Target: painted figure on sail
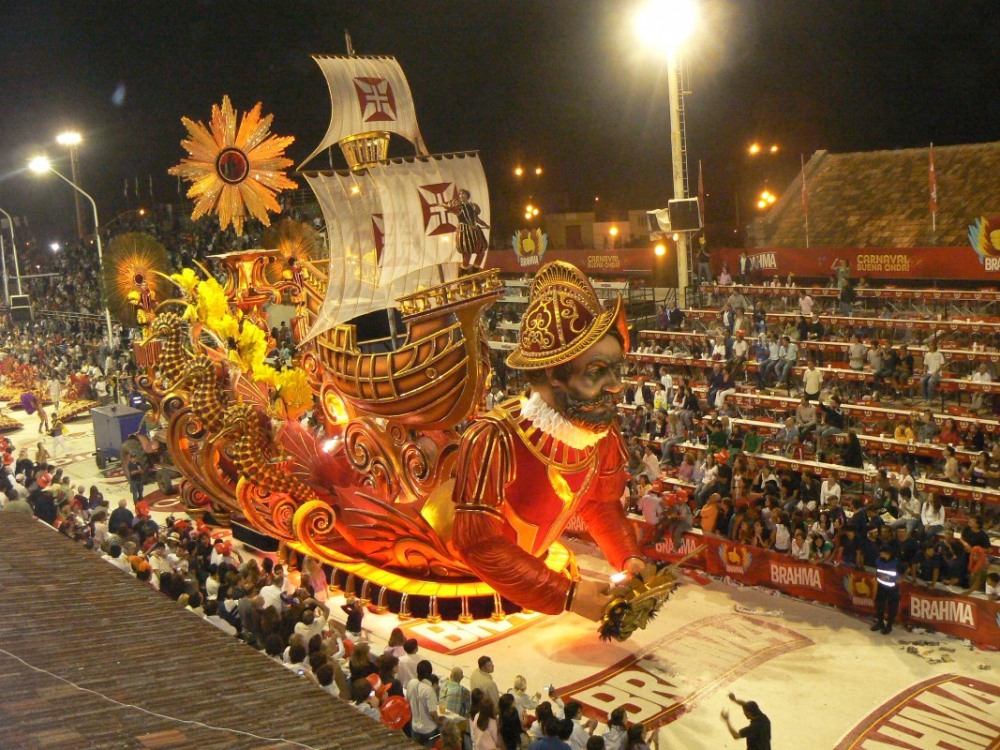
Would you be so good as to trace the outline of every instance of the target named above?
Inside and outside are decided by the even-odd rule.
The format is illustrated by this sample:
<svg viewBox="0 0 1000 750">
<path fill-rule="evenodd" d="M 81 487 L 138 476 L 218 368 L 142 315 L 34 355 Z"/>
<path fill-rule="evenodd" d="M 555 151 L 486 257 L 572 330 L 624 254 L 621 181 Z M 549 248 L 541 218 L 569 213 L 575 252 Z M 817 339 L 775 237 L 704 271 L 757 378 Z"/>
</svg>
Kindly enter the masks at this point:
<svg viewBox="0 0 1000 750">
<path fill-rule="evenodd" d="M 489 225 L 480 218 L 481 210 L 480 206 L 471 200 L 471 195 L 469 190 L 462 188 L 458 192 L 458 197 L 450 203 L 449 210 L 456 214 L 459 224 L 456 234 L 457 248 L 462 258 L 461 273 L 466 274 L 483 267 L 488 249 L 488 243 L 482 228 L 490 229 Z"/>
</svg>

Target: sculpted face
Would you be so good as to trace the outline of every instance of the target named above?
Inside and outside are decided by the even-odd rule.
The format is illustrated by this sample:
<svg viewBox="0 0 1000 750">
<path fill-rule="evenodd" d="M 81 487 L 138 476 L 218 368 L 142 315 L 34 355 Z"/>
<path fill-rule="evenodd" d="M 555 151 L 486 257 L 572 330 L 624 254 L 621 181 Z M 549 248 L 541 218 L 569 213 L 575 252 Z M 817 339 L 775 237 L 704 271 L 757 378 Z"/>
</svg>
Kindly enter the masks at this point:
<svg viewBox="0 0 1000 750">
<path fill-rule="evenodd" d="M 617 420 L 617 397 L 622 388 L 618 373 L 623 361 L 622 346 L 615 337 L 609 335 L 562 368 L 556 368 L 560 375 L 553 373 L 550 382 L 553 408 L 577 427 L 595 432 L 607 431 Z"/>
</svg>

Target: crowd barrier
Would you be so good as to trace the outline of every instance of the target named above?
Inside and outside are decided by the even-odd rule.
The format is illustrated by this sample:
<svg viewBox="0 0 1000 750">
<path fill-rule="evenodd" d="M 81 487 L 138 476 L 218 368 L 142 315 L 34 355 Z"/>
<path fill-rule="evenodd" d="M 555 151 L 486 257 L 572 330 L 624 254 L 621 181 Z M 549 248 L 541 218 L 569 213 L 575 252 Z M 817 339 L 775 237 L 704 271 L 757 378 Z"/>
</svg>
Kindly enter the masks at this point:
<svg viewBox="0 0 1000 750">
<path fill-rule="evenodd" d="M 705 549 L 690 560 L 690 566 L 714 576 L 727 577 L 740 584 L 765 587 L 801 599 L 821 603 L 868 618 L 874 618 L 876 586 L 874 572 L 840 566 L 816 565 L 796 560 L 788 555 L 736 543 L 726 539 L 693 532 L 687 534 L 680 549 L 675 551 L 669 537 L 643 550 L 650 559 L 669 563 L 703 545 Z M 897 626 L 922 627 L 972 642 L 980 649 L 992 651 L 1000 650 L 1000 603 L 982 597 L 968 596 L 903 582 Z M 570 535 L 588 541 L 592 541 L 582 521 L 575 515 L 565 531 Z M 652 526 L 633 518 L 637 533 L 645 532 L 646 538 L 652 536 Z"/>
</svg>

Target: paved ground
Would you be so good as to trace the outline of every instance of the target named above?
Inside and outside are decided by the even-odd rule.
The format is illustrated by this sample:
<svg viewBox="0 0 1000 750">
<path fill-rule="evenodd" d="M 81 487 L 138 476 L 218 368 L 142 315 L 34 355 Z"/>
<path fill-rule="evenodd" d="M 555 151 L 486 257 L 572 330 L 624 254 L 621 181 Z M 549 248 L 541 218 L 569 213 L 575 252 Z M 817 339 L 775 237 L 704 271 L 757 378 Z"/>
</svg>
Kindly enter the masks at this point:
<svg viewBox="0 0 1000 750">
<path fill-rule="evenodd" d="M 656 725 L 661 748 L 739 748 L 745 744 L 731 739 L 720 717 L 730 691 L 759 703 L 774 725 L 774 748 L 878 748 L 941 748 L 945 750 L 1000 747 L 1000 656 L 971 649 L 960 641 L 898 630 L 889 636 L 870 632 L 865 621 L 827 608 L 715 581 L 703 587 L 692 581 L 681 587 L 651 626 L 624 644 L 599 642 L 593 624 L 572 615 L 557 617 L 513 617 L 502 623 L 479 622 L 469 626 L 409 621 L 405 629 L 423 642 L 421 653 L 433 662 L 439 676 L 459 664 L 469 676 L 481 654 L 494 658 L 500 689 L 510 688 L 517 673 L 526 677 L 531 692 L 550 685 L 582 702 L 593 715 L 626 704 L 633 718 Z M 89 486 L 97 476 L 89 421 L 71 423 L 70 447 L 77 453 L 66 470 Z M 226 706 L 259 705 L 256 687 L 237 682 L 219 689 L 237 695 Z M 399 623 L 396 616 L 368 614 L 364 624 L 379 642 Z M 590 550 L 573 543 L 584 569 L 600 575 L 611 572 Z M 144 630 L 179 646 L 191 638 L 158 623 Z M 129 494 L 121 479 L 99 483 L 112 502 Z M 87 625 L 91 633 L 110 633 L 122 626 L 111 615 Z M 182 659 L 160 642 L 152 661 Z M 0 659 L 0 702 L 10 675 L 9 661 Z M 66 633 L 59 642 L 69 655 L 80 641 Z M 45 583 L 55 585 L 65 567 L 49 570 Z M 31 439 L 37 423 L 28 417 Z M 744 722 L 737 708 L 734 718 L 740 727 Z M 50 689 L 61 695 L 64 688 L 53 683 Z M 0 629 L 0 649 L 7 639 Z M 176 615 L 187 629 L 183 612 Z M 0 611 L 9 599 L 5 590 Z M 228 709 L 213 712 L 220 719 Z M 53 663 L 66 663 L 62 654 Z"/>
</svg>

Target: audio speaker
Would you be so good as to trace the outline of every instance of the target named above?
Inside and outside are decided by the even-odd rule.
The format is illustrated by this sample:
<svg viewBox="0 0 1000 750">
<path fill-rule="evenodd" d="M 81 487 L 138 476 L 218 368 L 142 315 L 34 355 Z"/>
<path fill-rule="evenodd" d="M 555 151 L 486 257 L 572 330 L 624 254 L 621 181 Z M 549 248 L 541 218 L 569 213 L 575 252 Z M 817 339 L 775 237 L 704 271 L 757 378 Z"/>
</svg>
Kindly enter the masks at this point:
<svg viewBox="0 0 1000 750">
<path fill-rule="evenodd" d="M 671 227 L 671 231 L 676 232 L 697 231 L 702 228 L 701 214 L 697 198 L 668 200 L 668 209 Z"/>
<path fill-rule="evenodd" d="M 21 323 L 30 322 L 32 318 L 31 312 L 30 301 L 28 295 L 11 295 L 10 300 L 10 314 L 12 322 Z"/>
</svg>

